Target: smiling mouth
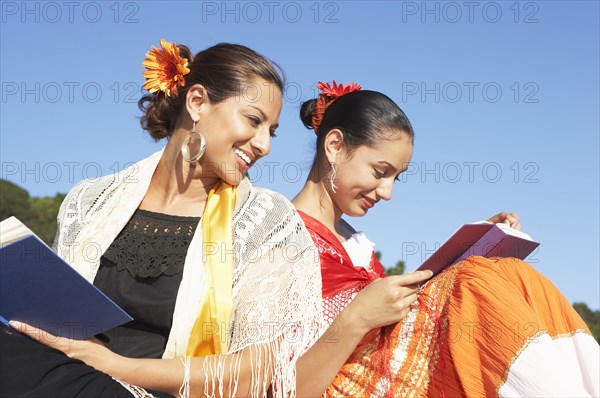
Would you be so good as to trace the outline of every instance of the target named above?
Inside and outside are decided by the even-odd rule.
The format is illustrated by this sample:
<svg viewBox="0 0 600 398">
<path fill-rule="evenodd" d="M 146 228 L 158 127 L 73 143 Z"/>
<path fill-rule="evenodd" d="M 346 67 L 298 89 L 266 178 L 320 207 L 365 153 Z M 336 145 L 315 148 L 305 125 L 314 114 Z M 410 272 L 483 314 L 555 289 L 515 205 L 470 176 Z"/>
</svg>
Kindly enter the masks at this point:
<svg viewBox="0 0 600 398">
<path fill-rule="evenodd" d="M 236 148 L 234 148 L 234 152 L 249 166 L 251 165 L 252 161 L 252 159 L 242 151 L 240 149 Z"/>
<path fill-rule="evenodd" d="M 370 208 L 374 207 L 374 205 L 378 202 L 371 199 L 366 197 L 367 196 L 363 196 L 363 199 L 368 206 Z"/>
</svg>

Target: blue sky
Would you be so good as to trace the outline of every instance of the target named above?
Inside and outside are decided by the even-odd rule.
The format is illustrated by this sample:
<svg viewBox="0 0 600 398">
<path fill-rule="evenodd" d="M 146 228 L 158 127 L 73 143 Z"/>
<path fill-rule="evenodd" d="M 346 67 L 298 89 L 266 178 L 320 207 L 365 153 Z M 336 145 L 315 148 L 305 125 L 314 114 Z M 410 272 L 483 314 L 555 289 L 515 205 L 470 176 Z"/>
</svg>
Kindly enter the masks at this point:
<svg viewBox="0 0 600 398">
<path fill-rule="evenodd" d="M 371 210 L 366 218 L 349 220 L 358 229 L 364 230 L 382 252 L 385 266 L 402 259 L 413 269 L 463 223 L 485 219 L 502 210 L 520 212 L 523 229 L 542 244 L 529 261 L 560 288 L 570 301 L 583 301 L 596 309 L 600 307 L 599 210 L 599 5 L 598 1 L 416 2 L 411 1 L 237 2 L 154 1 L 42 2 L 1 1 L 1 97 L 0 176 L 21 185 L 36 197 L 66 191 L 78 180 L 110 173 L 159 149 L 164 143 L 154 143 L 139 128 L 137 103 L 143 81 L 141 65 L 145 52 L 162 38 L 188 45 L 194 53 L 221 41 L 245 44 L 278 62 L 286 72 L 288 85 L 278 133 L 272 144 L 272 152 L 251 173 L 255 184 L 277 190 L 291 199 L 304 182 L 313 156 L 314 138 L 299 122 L 298 113 L 301 102 L 314 96 L 316 81 L 358 82 L 368 89 L 382 91 L 396 101 L 410 117 L 416 136 L 412 167 L 395 188 L 393 199 Z"/>
</svg>

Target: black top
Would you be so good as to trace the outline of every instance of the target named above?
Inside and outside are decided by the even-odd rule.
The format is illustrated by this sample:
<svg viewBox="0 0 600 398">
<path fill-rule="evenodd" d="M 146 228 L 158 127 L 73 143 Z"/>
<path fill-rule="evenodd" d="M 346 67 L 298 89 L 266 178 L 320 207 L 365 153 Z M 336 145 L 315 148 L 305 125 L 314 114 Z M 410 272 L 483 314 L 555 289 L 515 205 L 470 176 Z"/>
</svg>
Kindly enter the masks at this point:
<svg viewBox="0 0 600 398">
<path fill-rule="evenodd" d="M 172 324 L 172 320 L 177 294 L 182 277 L 184 264 L 188 248 L 200 218 L 168 215 L 138 209 L 101 258 L 101 264 L 93 283 L 117 304 L 133 317 L 133 321 L 97 336 L 101 340 L 106 343 L 111 350 L 124 356 L 142 358 L 160 358 L 163 354 Z"/>
</svg>

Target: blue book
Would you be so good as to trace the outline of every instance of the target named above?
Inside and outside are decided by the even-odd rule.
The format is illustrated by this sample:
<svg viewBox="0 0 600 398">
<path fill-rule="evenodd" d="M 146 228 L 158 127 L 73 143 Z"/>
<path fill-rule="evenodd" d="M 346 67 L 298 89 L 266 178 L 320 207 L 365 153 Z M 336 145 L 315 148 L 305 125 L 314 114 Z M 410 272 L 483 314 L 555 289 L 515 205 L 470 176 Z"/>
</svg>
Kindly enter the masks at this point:
<svg viewBox="0 0 600 398">
<path fill-rule="evenodd" d="M 10 320 L 21 321 L 58 336 L 76 339 L 85 339 L 133 320 L 127 313 L 62 259 L 14 216 L 0 222 L 0 321 L 6 324 Z"/>
<path fill-rule="evenodd" d="M 494 224 L 486 221 L 472 224 L 466 224 L 461 227 L 416 270 L 431 270 L 436 275 L 447 267 L 471 256 L 482 256 L 487 258 L 496 257 L 512 257 L 524 260 L 530 254 L 540 245 L 528 235 L 503 224 Z"/>
</svg>

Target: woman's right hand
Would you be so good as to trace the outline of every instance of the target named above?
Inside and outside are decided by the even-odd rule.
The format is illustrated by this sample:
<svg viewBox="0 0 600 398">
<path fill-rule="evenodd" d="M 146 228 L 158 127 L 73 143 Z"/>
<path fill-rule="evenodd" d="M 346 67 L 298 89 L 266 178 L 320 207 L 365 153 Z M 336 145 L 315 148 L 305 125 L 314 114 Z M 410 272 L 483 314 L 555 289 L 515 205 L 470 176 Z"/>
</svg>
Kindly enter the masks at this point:
<svg viewBox="0 0 600 398">
<path fill-rule="evenodd" d="M 356 296 L 344 310 L 353 319 L 353 323 L 365 334 L 371 330 L 397 322 L 403 319 L 408 313 L 410 305 L 417 299 L 418 284 L 432 277 L 432 271 L 424 270 L 401 275 L 394 275 L 375 280 L 362 290 Z"/>
<path fill-rule="evenodd" d="M 76 340 L 68 338 L 55 336 L 47 332 L 30 325 L 20 322 L 11 321 L 10 324 L 12 328 L 38 342 L 55 349 L 61 351 L 70 358 L 78 359 L 100 371 L 113 375 L 112 370 L 112 365 L 116 363 L 119 356 L 106 347 L 100 340 L 93 338 L 82 340 Z"/>
</svg>

